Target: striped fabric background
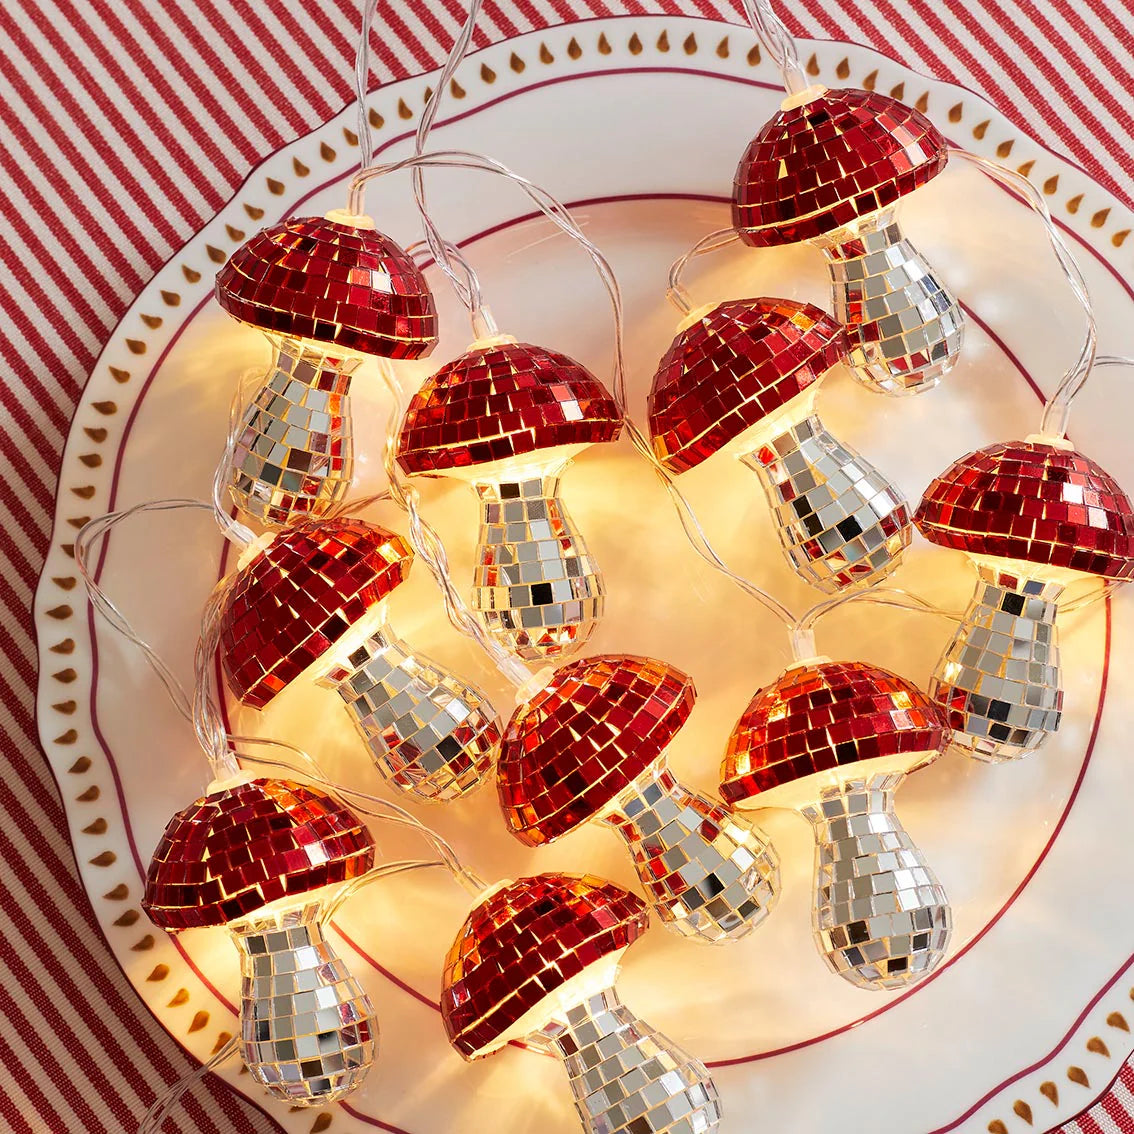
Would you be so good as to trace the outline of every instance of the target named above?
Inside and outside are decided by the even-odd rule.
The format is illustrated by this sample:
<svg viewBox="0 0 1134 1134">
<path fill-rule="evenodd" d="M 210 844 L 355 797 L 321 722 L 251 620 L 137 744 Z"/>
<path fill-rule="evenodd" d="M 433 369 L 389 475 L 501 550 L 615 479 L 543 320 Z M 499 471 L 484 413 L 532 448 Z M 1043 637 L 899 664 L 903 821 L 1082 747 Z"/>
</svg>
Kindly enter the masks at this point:
<svg viewBox="0 0 1134 1134">
<path fill-rule="evenodd" d="M 90 1134 L 131 1131 L 160 1087 L 190 1069 L 190 1063 L 138 1001 L 105 948 L 76 875 L 61 803 L 37 742 L 34 723 L 35 651 L 29 608 L 51 526 L 56 475 L 70 417 L 89 369 L 115 322 L 154 270 L 221 206 L 259 159 L 318 125 L 350 101 L 354 39 L 360 0 L 8 0 L 0 6 L 3 230 L 5 375 L 0 380 L 0 549 L 7 563 L 0 577 L 0 747 L 8 767 L 0 782 L 0 848 L 10 929 L 0 932 L 0 1047 L 6 1067 L 0 1085 L 0 1126 L 15 1133 Z M 784 0 L 780 5 L 794 33 L 864 43 L 934 76 L 956 81 L 985 95 L 1026 131 L 1074 159 L 1124 201 L 1134 205 L 1134 0 Z M 487 0 L 477 46 L 544 26 L 595 16 L 668 13 L 740 20 L 740 0 Z M 382 2 L 374 44 L 377 81 L 423 72 L 440 63 L 464 15 L 460 0 Z M 203 1134 L 245 1134 L 278 1130 L 270 1119 L 217 1084 L 200 1085 L 165 1130 Z M 1126 1066 L 1106 1099 L 1065 1129 L 1070 1134 L 1134 1134 L 1134 1067 Z"/>
</svg>

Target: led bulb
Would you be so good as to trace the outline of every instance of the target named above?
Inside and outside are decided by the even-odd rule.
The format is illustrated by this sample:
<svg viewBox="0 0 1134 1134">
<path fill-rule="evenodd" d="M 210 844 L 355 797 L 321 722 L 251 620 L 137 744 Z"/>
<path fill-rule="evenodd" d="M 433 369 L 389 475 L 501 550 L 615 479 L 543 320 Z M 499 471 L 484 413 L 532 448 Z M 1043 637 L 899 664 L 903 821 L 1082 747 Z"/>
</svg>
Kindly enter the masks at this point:
<svg viewBox="0 0 1134 1134">
<path fill-rule="evenodd" d="M 693 313 L 685 320 L 654 375 L 649 402 L 650 434 L 657 459 L 672 473 L 680 474 L 724 451 L 756 470 L 772 511 L 780 543 L 793 570 L 810 584 L 828 593 L 876 583 L 895 570 L 912 537 L 910 511 L 902 493 L 861 455 L 835 438 L 815 415 L 814 406 L 824 375 L 847 354 L 845 329 L 819 308 L 791 300 L 758 298 L 727 301 Z"/>
<path fill-rule="evenodd" d="M 877 393 L 911 394 L 929 390 L 953 367 L 962 345 L 964 321 L 960 306 L 897 224 L 896 203 L 935 177 L 946 167 L 949 150 L 945 138 L 923 114 L 879 92 L 816 86 L 785 102 L 754 138 L 739 162 L 734 182 L 733 221 L 741 239 L 756 248 L 809 242 L 824 251 L 830 272 L 833 310 L 846 329 L 850 345 L 848 362 L 855 377 Z"/>
<path fill-rule="evenodd" d="M 374 839 L 357 815 L 322 789 L 285 780 L 234 776 L 210 786 L 210 792 L 171 818 L 149 866 L 142 906 L 155 925 L 174 933 L 196 927 L 226 925 L 240 954 L 242 980 L 240 1018 L 242 1057 L 252 1076 L 274 1096 L 295 1106 L 321 1105 L 342 1098 L 359 1086 L 377 1057 L 378 1027 L 373 1006 L 323 933 L 324 900 L 337 901 L 374 866 Z"/>
<path fill-rule="evenodd" d="M 551 842 L 590 820 L 605 822 L 625 839 L 653 912 L 667 929 L 693 940 L 712 943 L 741 939 L 763 922 L 777 899 L 780 881 L 777 856 L 764 837 L 750 824 L 732 815 L 726 807 L 681 785 L 666 767 L 664 750 L 690 713 L 696 692 L 690 679 L 674 667 L 652 659 L 623 655 L 600 655 L 562 665 L 527 702 L 517 705 L 506 730 L 497 771 L 497 788 L 505 818 L 514 837 L 531 846 Z"/>
<path fill-rule="evenodd" d="M 1063 438 L 1032 435 L 1024 440 L 993 444 L 959 458 L 927 487 L 914 518 L 920 531 L 929 541 L 966 552 L 977 566 L 976 594 L 934 671 L 930 692 L 945 711 L 955 745 L 978 760 L 998 762 L 1023 758 L 1038 749 L 1060 726 L 1062 698 L 1056 618 L 1058 600 L 1067 584 L 1091 578 L 1124 579 L 1134 574 L 1134 506 L 1114 478 Z"/>
<path fill-rule="evenodd" d="M 243 560 L 220 617 L 219 649 L 228 685 L 243 704 L 262 709 L 291 684 L 305 677 L 339 693 L 383 778 L 392 785 L 425 800 L 447 801 L 475 791 L 491 773 L 500 729 L 486 694 L 411 648 L 392 631 L 386 620 L 386 599 L 406 578 L 414 555 L 402 537 L 366 521 L 342 518 L 294 526 L 281 531 Z"/>
<path fill-rule="evenodd" d="M 459 478 L 472 484 L 480 502 L 480 525 L 470 605 L 489 633 L 509 651 L 533 662 L 560 657 L 579 648 L 590 637 L 603 612 L 604 586 L 597 568 L 560 499 L 559 479 L 571 460 L 590 445 L 615 440 L 623 425 L 616 403 L 601 382 L 580 364 L 560 353 L 498 335 L 479 340 L 424 383 L 408 406 L 399 437 L 397 459 L 405 473 Z"/>
<path fill-rule="evenodd" d="M 625 839 L 651 909 L 663 924 L 681 935 L 715 943 L 741 939 L 764 921 L 778 898 L 780 882 L 778 859 L 773 848 L 755 827 L 719 803 L 680 784 L 660 761 L 620 794 L 602 818 Z"/>
<path fill-rule="evenodd" d="M 280 340 L 271 335 L 274 363 L 246 411 L 237 435 L 230 470 L 230 495 L 241 510 L 266 525 L 281 526 L 306 518 L 323 515 L 346 497 L 354 474 L 353 430 L 349 392 L 351 376 L 362 357 L 340 355 L 315 342 Z"/>
<path fill-rule="evenodd" d="M 270 914 L 263 912 L 230 927 L 240 953 L 242 981 L 240 1015 L 242 1057 L 254 1079 L 276 1097 L 295 1106 L 323 1105 L 346 1096 L 360 1085 L 378 1055 L 378 1023 L 371 1002 L 324 935 L 320 922 L 321 906 L 318 902 Z"/>
<path fill-rule="evenodd" d="M 485 893 L 463 924 L 445 960 L 440 1007 L 449 1042 L 468 1060 L 486 1056 L 515 1040 L 557 1056 L 564 1062 L 583 1129 L 590 1134 L 707 1134 L 718 1129 L 722 1112 L 716 1090 L 706 1068 L 623 1006 L 614 989 L 622 954 L 648 927 L 645 907 L 638 897 L 598 877 L 542 873 Z"/>
<path fill-rule="evenodd" d="M 346 496 L 353 470 L 353 440 L 348 390 L 352 373 L 366 354 L 385 359 L 412 359 L 428 354 L 437 342 L 437 319 L 433 298 L 419 269 L 405 250 L 375 228 L 372 219 L 335 210 L 323 217 L 296 217 L 260 231 L 234 252 L 217 275 L 216 294 L 221 307 L 234 319 L 266 332 L 274 348 L 273 364 L 244 417 L 237 435 L 229 490 L 238 507 L 266 525 L 280 526 L 309 517 L 323 515 Z"/>
</svg>

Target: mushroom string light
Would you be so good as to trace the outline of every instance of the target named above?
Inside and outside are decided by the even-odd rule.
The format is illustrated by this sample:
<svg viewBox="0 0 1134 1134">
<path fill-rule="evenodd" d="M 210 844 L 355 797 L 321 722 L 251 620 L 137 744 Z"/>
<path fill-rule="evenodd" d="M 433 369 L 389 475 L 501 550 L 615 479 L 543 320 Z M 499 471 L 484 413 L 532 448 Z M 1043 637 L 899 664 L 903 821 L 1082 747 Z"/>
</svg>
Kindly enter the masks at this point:
<svg viewBox="0 0 1134 1134">
<path fill-rule="evenodd" d="M 830 90 L 818 84 L 787 97 L 780 110 L 752 140 L 739 163 L 734 183 L 733 222 L 742 240 L 756 248 L 812 241 L 824 252 L 830 273 L 834 311 L 850 334 L 850 365 L 855 376 L 872 390 L 892 394 L 917 393 L 931 388 L 953 367 L 963 342 L 964 321 L 959 305 L 899 227 L 895 210 L 900 198 L 937 176 L 948 163 L 948 143 L 922 113 L 882 94 L 853 88 Z"/>
<path fill-rule="evenodd" d="M 339 693 L 385 781 L 422 799 L 447 801 L 480 787 L 490 772 L 501 733 L 487 696 L 412 649 L 392 632 L 386 620 L 386 598 L 407 577 L 413 554 L 400 537 L 376 525 L 355 519 L 333 519 L 293 526 L 248 547 L 220 615 L 219 640 L 222 664 L 230 690 L 244 704 L 261 710 L 304 674 Z"/>
<path fill-rule="evenodd" d="M 649 424 L 656 458 L 672 473 L 683 473 L 722 451 L 731 453 L 757 472 L 771 506 L 781 544 L 797 575 L 826 592 L 876 583 L 897 568 L 913 534 L 909 508 L 900 491 L 850 447 L 832 437 L 816 414 L 815 404 L 823 374 L 845 358 L 846 340 L 843 328 L 817 307 L 789 300 L 760 298 L 728 301 L 691 313 L 658 366 L 649 396 Z"/>
<path fill-rule="evenodd" d="M 388 237 L 376 231 L 372 219 L 339 211 L 320 217 L 297 218 L 263 230 L 238 249 L 217 276 L 216 293 L 221 306 L 237 320 L 264 331 L 273 347 L 273 361 L 236 434 L 229 489 L 239 508 L 267 525 L 280 526 L 304 517 L 321 515 L 344 498 L 353 477 L 354 445 L 349 391 L 352 375 L 366 356 L 377 356 L 383 361 L 427 356 L 437 342 L 437 320 L 432 294 L 410 256 Z"/>
<path fill-rule="evenodd" d="M 454 477 L 471 482 L 481 504 L 481 521 L 471 606 L 492 636 L 523 659 L 551 659 L 578 648 L 588 639 L 603 614 L 603 579 L 559 497 L 559 481 L 570 461 L 589 445 L 616 440 L 621 430 L 621 417 L 609 392 L 593 374 L 565 355 L 502 336 L 477 342 L 427 380 L 409 402 L 398 443 L 397 460 L 404 473 Z"/>
<path fill-rule="evenodd" d="M 720 804 L 679 784 L 666 765 L 665 749 L 687 719 L 696 696 L 692 680 L 663 662 L 627 655 L 601 655 L 569 663 L 552 672 L 545 686 L 516 708 L 506 730 L 497 771 L 498 792 L 509 830 L 530 847 L 549 843 L 590 820 L 603 821 L 625 838 L 653 911 L 669 929 L 698 941 L 716 942 L 740 939 L 765 919 L 779 892 L 778 863 L 773 849 L 757 831 Z"/>
<path fill-rule="evenodd" d="M 929 692 L 946 712 L 954 743 L 976 759 L 997 762 L 1022 758 L 1039 748 L 1060 725 L 1062 696 L 1056 617 L 1059 596 L 1072 581 L 1092 576 L 1121 581 L 1134 575 L 1134 510 L 1127 495 L 1110 475 L 1061 437 L 1036 437 L 988 446 L 959 459 L 928 486 L 915 516 L 918 529 L 932 542 L 967 552 L 977 569 L 977 588 L 964 618 L 935 668 Z"/>
<path fill-rule="evenodd" d="M 324 934 L 323 907 L 337 887 L 368 872 L 374 861 L 374 842 L 366 827 L 354 813 L 320 789 L 280 779 L 239 779 L 213 788 L 170 820 L 148 869 L 143 908 L 155 925 L 172 933 L 199 926 L 228 926 L 239 951 L 242 975 L 240 1013 L 242 1058 L 254 1078 L 273 1095 L 297 1106 L 320 1105 L 345 1096 L 360 1084 L 378 1055 L 378 1025 L 372 1004 Z"/>
<path fill-rule="evenodd" d="M 721 1111 L 716 1089 L 705 1067 L 623 1005 L 614 987 L 622 954 L 648 928 L 646 909 L 640 898 L 598 877 L 550 873 L 520 879 L 489 890 L 466 919 L 445 960 L 440 1006 L 449 1043 L 468 1061 L 489 1055 L 513 1040 L 523 1040 L 557 1055 L 564 1062 L 582 1125 L 591 1134 L 706 1134 L 719 1128 Z"/>
<path fill-rule="evenodd" d="M 944 890 L 894 812 L 894 794 L 907 774 L 932 762 L 947 746 L 947 730 L 940 710 L 925 694 L 897 675 L 864 663 L 817 658 L 793 665 L 753 697 L 730 736 L 721 771 L 721 794 L 731 805 L 793 808 L 811 823 L 817 846 L 813 927 L 818 950 L 833 971 L 858 987 L 873 989 L 899 988 L 928 974 L 944 956 L 951 931 L 951 911 Z"/>
</svg>

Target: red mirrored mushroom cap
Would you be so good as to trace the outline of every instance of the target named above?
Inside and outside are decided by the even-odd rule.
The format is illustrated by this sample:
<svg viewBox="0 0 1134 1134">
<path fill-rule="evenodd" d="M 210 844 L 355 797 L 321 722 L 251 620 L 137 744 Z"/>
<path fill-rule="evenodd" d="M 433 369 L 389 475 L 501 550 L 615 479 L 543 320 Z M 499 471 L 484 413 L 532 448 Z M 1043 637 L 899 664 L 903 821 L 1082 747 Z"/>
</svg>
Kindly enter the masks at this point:
<svg viewBox="0 0 1134 1134">
<path fill-rule="evenodd" d="M 756 247 L 789 244 L 819 237 L 896 202 L 902 196 L 928 182 L 946 167 L 948 142 L 923 114 L 885 95 L 854 88 L 827 90 L 809 102 L 778 112 L 751 141 L 739 164 L 734 181 L 733 222 L 745 242 Z"/>
<path fill-rule="evenodd" d="M 676 668 L 652 659 L 627 655 L 599 655 L 566 664 L 555 671 L 549 683 L 513 713 L 505 733 L 497 769 L 497 791 L 509 829 L 521 841 L 534 846 L 554 840 L 595 815 L 655 763 L 690 714 L 696 695 L 692 680 Z"/>
<path fill-rule="evenodd" d="M 1067 568 L 1113 579 L 1126 579 L 1134 575 L 1134 510 L 1127 495 L 1108 473 L 1081 453 L 1040 442 L 1016 441 L 991 445 L 962 457 L 928 485 L 914 518 L 919 530 L 931 542 L 977 554 Z"/>
<path fill-rule="evenodd" d="M 513 882 L 491 894 L 469 914 L 446 957 L 440 1003 L 443 1021 L 450 1042 L 466 1059 L 484 1055 L 503 1045 L 507 1031 L 556 989 L 602 958 L 625 949 L 648 929 L 648 915 L 644 901 L 613 883 L 594 876 L 547 873 Z"/>
<path fill-rule="evenodd" d="M 403 538 L 376 525 L 355 519 L 331 519 L 285 528 L 237 572 L 221 614 L 219 642 L 221 662 L 230 689 L 243 704 L 260 709 L 329 650 L 352 626 L 407 578 L 413 555 Z"/>
<path fill-rule="evenodd" d="M 655 372 L 647 406 L 652 445 L 659 460 L 676 474 L 691 469 L 811 386 L 847 352 L 845 328 L 815 305 L 782 299 L 760 298 L 724 301 L 677 335 Z"/>
<path fill-rule="evenodd" d="M 218 790 L 185 808 L 169 821 L 150 865 L 142 905 L 154 924 L 172 932 L 195 927 L 226 924 L 242 919 L 279 898 L 300 895 L 361 876 L 373 866 L 375 844 L 367 828 L 353 812 L 321 789 L 284 780 L 259 779 Z"/>
<path fill-rule="evenodd" d="M 606 387 L 582 365 L 560 353 L 524 343 L 505 343 L 482 350 L 470 350 L 439 369 L 414 395 L 405 414 L 399 439 L 397 458 L 405 473 L 443 475 L 450 471 L 525 456 L 542 449 L 614 441 L 623 426 L 617 407 Z"/>
<path fill-rule="evenodd" d="M 216 294 L 222 308 L 236 319 L 278 336 L 316 340 L 331 347 L 396 359 L 410 359 L 427 355 L 436 344 L 438 333 L 436 309 L 427 283 L 409 255 L 394 240 L 373 229 L 361 228 L 320 217 L 295 218 L 260 231 L 236 251 L 217 275 Z"/>
<path fill-rule="evenodd" d="M 793 667 L 753 697 L 730 736 L 720 775 L 722 798 L 734 804 L 752 800 L 761 793 L 818 773 L 868 760 L 941 752 L 947 743 L 948 730 L 940 708 L 912 683 L 886 670 L 860 662 L 819 662 Z"/>
</svg>

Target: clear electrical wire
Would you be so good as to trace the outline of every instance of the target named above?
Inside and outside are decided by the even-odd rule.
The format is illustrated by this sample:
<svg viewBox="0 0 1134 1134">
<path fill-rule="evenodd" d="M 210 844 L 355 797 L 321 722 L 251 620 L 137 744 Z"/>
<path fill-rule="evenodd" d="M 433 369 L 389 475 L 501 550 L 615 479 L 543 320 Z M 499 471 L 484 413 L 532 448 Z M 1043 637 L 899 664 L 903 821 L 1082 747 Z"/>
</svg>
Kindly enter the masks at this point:
<svg viewBox="0 0 1134 1134">
<path fill-rule="evenodd" d="M 488 308 L 484 305 L 479 278 L 453 245 L 443 239 L 429 214 L 422 167 L 412 169 L 412 188 L 425 235 L 425 243 L 434 261 L 449 280 L 457 296 L 470 313 L 475 339 L 497 334 L 497 327 Z M 443 96 L 469 49 L 482 5 L 481 0 L 471 0 L 463 23 L 420 118 L 415 135 L 414 153 L 417 157 L 424 152 L 429 134 L 435 122 Z M 370 68 L 370 36 L 378 4 L 376 0 L 367 0 L 364 6 L 355 64 L 355 76 L 360 148 L 360 169 L 365 170 L 373 165 L 374 151 L 366 103 Z M 357 215 L 364 212 L 364 185 L 356 193 L 352 184 L 347 210 Z"/>
<path fill-rule="evenodd" d="M 188 499 L 172 499 L 147 502 L 90 520 L 77 534 L 75 544 L 75 563 L 92 605 L 114 630 L 139 649 L 158 677 L 175 709 L 193 728 L 209 760 L 214 780 L 221 781 L 240 775 L 242 759 L 306 775 L 379 820 L 414 829 L 427 838 L 456 879 L 473 893 L 484 888 L 483 880 L 463 864 L 450 843 L 407 810 L 390 801 L 351 786 L 331 781 L 316 760 L 296 745 L 267 738 L 227 733 L 213 692 L 212 673 L 220 621 L 235 574 L 222 578 L 206 601 L 194 657 L 194 687 L 192 696 L 156 650 L 145 640 L 94 579 L 90 559 L 99 541 L 116 525 L 140 513 L 187 509 L 213 511 L 212 503 Z M 247 747 L 270 747 L 296 755 L 305 767 L 270 759 L 258 753 L 243 750 Z"/>
<path fill-rule="evenodd" d="M 730 579 L 788 626 L 793 624 L 794 616 L 786 607 L 760 587 L 731 570 L 710 543 L 697 517 L 668 472 L 658 461 L 649 442 L 628 413 L 624 357 L 624 310 L 621 290 L 612 266 L 600 250 L 585 234 L 565 207 L 546 190 L 492 158 L 465 151 L 452 150 L 426 153 L 361 170 L 351 184 L 360 186 L 383 175 L 418 166 L 470 169 L 502 176 L 519 186 L 544 214 L 588 254 L 608 295 L 614 319 L 613 392 L 633 445 L 651 465 L 671 496 L 684 532 L 699 556 Z M 358 207 L 352 197 L 351 209 Z"/>
<path fill-rule="evenodd" d="M 205 1062 L 172 1084 L 168 1085 L 155 1099 L 144 1116 L 136 1134 L 159 1134 L 164 1123 L 185 1093 L 228 1060 L 239 1052 L 241 1042 L 240 1037 L 233 1037 Z"/>
<path fill-rule="evenodd" d="M 815 642 L 815 628 L 822 618 L 833 611 L 851 603 L 864 602 L 937 615 L 958 622 L 962 620 L 964 612 L 942 607 L 915 593 L 897 587 L 882 587 L 835 596 L 817 603 L 802 614 L 791 627 L 790 634 L 792 655 L 797 662 L 815 657 L 818 653 Z"/>
<path fill-rule="evenodd" d="M 803 91 L 810 83 L 800 62 L 797 46 L 786 26 L 774 11 L 770 0 L 743 0 L 743 6 L 749 22 L 761 44 L 780 71 L 786 91 L 790 95 Z"/>
<path fill-rule="evenodd" d="M 1045 405 L 1039 431 L 1042 436 L 1063 438 L 1066 434 L 1071 403 L 1084 384 L 1094 363 L 1097 346 L 1097 325 L 1087 286 L 1080 269 L 1057 228 L 1042 193 L 1028 178 L 989 159 L 965 150 L 950 148 L 950 155 L 968 162 L 1021 199 L 1041 217 L 1049 240 L 1067 283 L 1083 311 L 1087 326 L 1083 344 L 1077 357 Z"/>
</svg>

